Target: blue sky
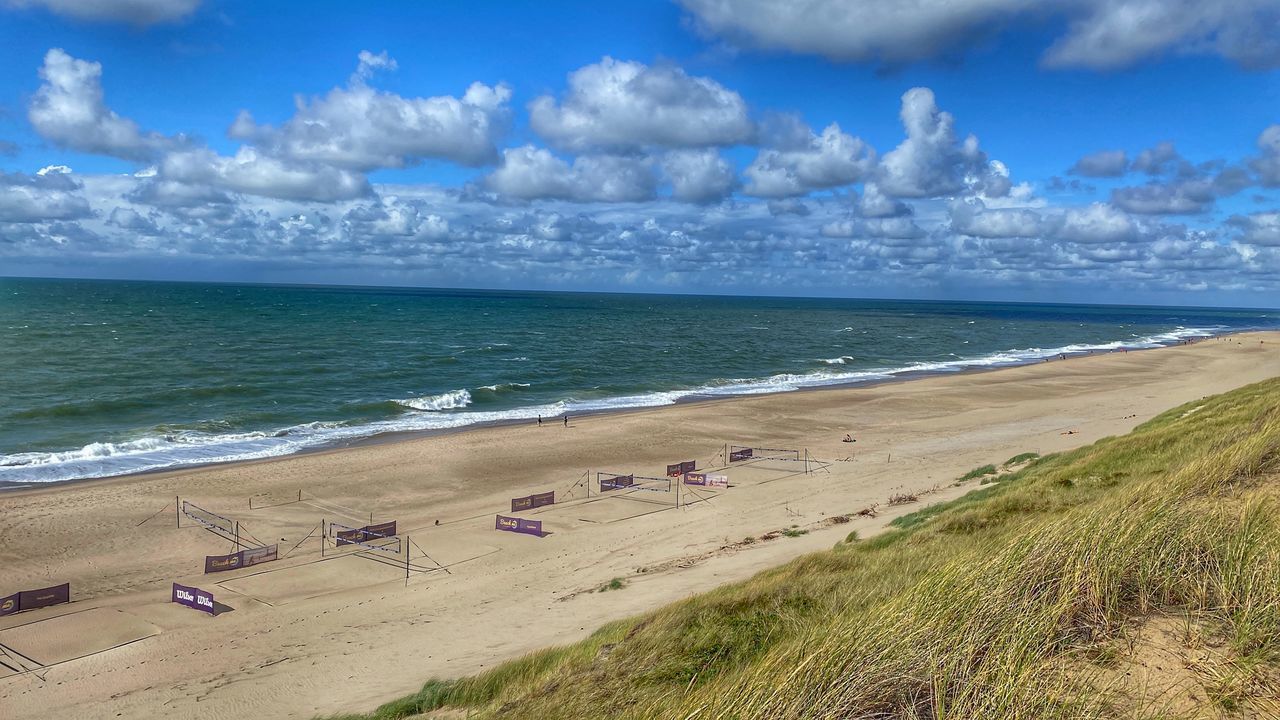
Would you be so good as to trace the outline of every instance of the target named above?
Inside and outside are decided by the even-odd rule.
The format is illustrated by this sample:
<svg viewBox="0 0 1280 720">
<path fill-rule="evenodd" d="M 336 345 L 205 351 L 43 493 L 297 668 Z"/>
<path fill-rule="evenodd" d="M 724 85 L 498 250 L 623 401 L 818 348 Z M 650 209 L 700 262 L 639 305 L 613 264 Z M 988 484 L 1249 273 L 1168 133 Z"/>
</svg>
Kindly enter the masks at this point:
<svg viewBox="0 0 1280 720">
<path fill-rule="evenodd" d="M 361 10 L 344 3 L 254 3 L 211 0 L 0 0 L 0 170 L 0 274 L 822 295 L 1275 305 L 1280 261 L 1280 82 L 1280 1 L 1244 0 L 1209 5 L 1181 0 L 920 0 L 906 13 L 904 3 L 735 0 L 597 3 L 383 3 Z"/>
</svg>

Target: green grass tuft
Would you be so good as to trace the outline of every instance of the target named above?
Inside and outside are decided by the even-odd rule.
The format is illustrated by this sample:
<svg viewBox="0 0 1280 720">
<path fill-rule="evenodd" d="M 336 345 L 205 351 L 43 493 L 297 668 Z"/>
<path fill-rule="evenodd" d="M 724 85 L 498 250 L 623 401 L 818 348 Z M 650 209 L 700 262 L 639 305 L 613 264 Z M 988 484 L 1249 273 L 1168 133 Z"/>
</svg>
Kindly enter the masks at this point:
<svg viewBox="0 0 1280 720">
<path fill-rule="evenodd" d="M 1038 459 L 1040 455 L 1034 452 L 1026 452 L 1014 456 L 1005 461 L 1002 466 L 1006 467 L 1026 463 Z"/>
<path fill-rule="evenodd" d="M 994 465 L 989 464 L 976 468 L 975 468 L 964 475 L 959 479 L 961 482 L 985 476 L 997 474 L 998 470 Z"/>
<path fill-rule="evenodd" d="M 616 578 L 616 577 L 600 587 L 597 592 L 604 592 L 612 590 L 619 590 L 625 587 L 626 585 L 625 581 L 621 578 Z"/>
</svg>

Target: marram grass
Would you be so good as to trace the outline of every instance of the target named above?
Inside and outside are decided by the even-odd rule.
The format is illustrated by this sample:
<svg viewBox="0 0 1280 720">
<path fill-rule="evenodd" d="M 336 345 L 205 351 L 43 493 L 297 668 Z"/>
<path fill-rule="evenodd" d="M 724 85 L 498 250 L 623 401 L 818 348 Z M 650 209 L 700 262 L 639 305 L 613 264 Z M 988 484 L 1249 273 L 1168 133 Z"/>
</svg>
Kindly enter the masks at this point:
<svg viewBox="0 0 1280 720">
<path fill-rule="evenodd" d="M 1169 411 L 1125 435 L 1057 456 L 1039 458 L 992 486 L 901 519 L 886 533 L 804 557 L 741 582 L 603 628 L 581 643 L 537 652 L 474 677 L 429 683 L 417 694 L 377 709 L 369 718 L 400 718 L 448 707 L 473 718 L 707 718 L 796 719 L 897 718 L 905 720 L 1234 717 L 1280 718 L 1280 496 L 1280 380 L 1271 380 Z M 1166 692 L 1149 694 L 1112 680 L 1106 669 L 1125 659 L 1125 639 L 1150 618 L 1173 616 L 1213 641 L 1215 661 L 1188 666 L 1199 684 L 1183 705 Z"/>
</svg>

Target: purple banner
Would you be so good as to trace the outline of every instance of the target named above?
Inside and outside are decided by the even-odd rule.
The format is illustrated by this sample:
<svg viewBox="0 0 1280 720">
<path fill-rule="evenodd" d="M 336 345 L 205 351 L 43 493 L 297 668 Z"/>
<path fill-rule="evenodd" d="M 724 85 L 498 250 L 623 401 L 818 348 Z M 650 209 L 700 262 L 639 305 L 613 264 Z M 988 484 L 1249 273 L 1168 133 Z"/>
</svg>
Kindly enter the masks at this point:
<svg viewBox="0 0 1280 720">
<path fill-rule="evenodd" d="M 207 591 L 197 588 L 173 583 L 171 601 L 185 606 L 211 614 L 215 614 L 215 607 L 213 595 Z"/>
<path fill-rule="evenodd" d="M 555 503 L 554 491 L 551 491 L 518 498 L 511 499 L 511 512 L 517 512 L 532 509 Z"/>
<path fill-rule="evenodd" d="M 724 475 L 705 475 L 706 481 L 706 485 L 714 487 L 723 487 L 727 488 L 729 484 L 728 476 Z"/>
<path fill-rule="evenodd" d="M 228 555 L 206 556 L 205 559 L 204 571 L 206 574 L 215 572 L 228 571 L 242 567 L 243 557 L 239 551 Z"/>
<path fill-rule="evenodd" d="M 541 521 L 496 515 L 495 529 L 513 532 L 535 535 L 541 537 L 543 534 Z"/>
<path fill-rule="evenodd" d="M 751 459 L 753 455 L 753 451 L 750 447 L 732 451 L 729 456 L 729 462 L 735 462 Z"/>
<path fill-rule="evenodd" d="M 242 567 L 247 567 L 265 562 L 276 560 L 278 556 L 278 545 L 273 545 L 264 547 L 247 549 L 227 555 L 211 556 L 206 556 L 204 573 L 210 573 L 232 570 Z"/>
<path fill-rule="evenodd" d="M 0 616 L 70 602 L 69 582 L 61 585 L 26 591 L 22 591 L 0 599 Z"/>
<path fill-rule="evenodd" d="M 666 466 L 666 477 L 677 478 L 684 474 L 692 472 L 696 470 L 696 461 L 684 461 L 679 463 Z"/>
<path fill-rule="evenodd" d="M 625 476 L 617 475 L 606 479 L 599 479 L 599 484 L 601 492 L 613 490 L 624 489 L 635 485 L 634 476 L 630 475 Z"/>
<path fill-rule="evenodd" d="M 19 605 L 22 611 L 58 604 L 70 602 L 69 591 L 69 582 L 61 585 L 36 590 L 19 592 Z"/>
<path fill-rule="evenodd" d="M 341 531 L 336 534 L 336 545 L 356 544 L 394 537 L 397 533 L 397 521 L 390 521 L 373 525 L 369 525 L 362 528 L 346 531 Z"/>
<path fill-rule="evenodd" d="M 703 486 L 707 485 L 707 473 L 698 473 L 690 472 L 684 474 L 683 482 L 687 485 L 692 485 Z"/>
</svg>

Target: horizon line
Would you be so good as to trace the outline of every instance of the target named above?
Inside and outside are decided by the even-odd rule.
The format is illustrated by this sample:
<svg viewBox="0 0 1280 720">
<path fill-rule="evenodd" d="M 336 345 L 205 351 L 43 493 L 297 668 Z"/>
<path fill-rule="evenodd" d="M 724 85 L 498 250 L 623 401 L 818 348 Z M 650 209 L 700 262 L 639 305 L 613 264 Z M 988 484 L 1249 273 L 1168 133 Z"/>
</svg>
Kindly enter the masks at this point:
<svg viewBox="0 0 1280 720">
<path fill-rule="evenodd" d="M 591 295 L 752 299 L 873 301 L 913 303 L 957 303 L 1121 308 L 1170 308 L 1280 312 L 1280 307 L 1264 307 L 1229 305 L 1168 305 L 1144 303 L 1098 303 L 1020 300 L 990 300 L 967 298 L 930 299 L 921 298 L 829 295 L 799 295 L 636 291 L 548 289 L 456 286 L 292 282 L 236 280 L 202 280 L 68 276 L 16 275 L 0 275 L 0 281 L 13 280 L 74 281 L 198 285 L 215 285 L 312 289 L 340 288 L 359 289 L 458 291 L 493 293 L 513 292 L 520 293 Z"/>
</svg>

